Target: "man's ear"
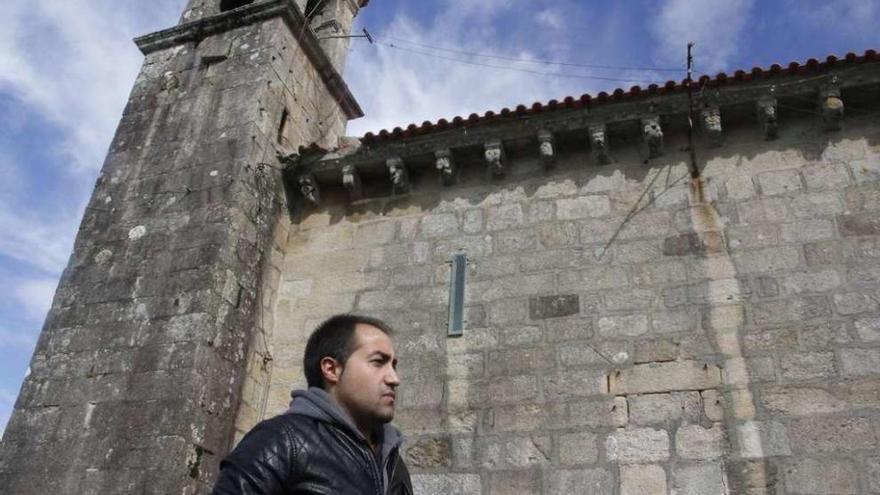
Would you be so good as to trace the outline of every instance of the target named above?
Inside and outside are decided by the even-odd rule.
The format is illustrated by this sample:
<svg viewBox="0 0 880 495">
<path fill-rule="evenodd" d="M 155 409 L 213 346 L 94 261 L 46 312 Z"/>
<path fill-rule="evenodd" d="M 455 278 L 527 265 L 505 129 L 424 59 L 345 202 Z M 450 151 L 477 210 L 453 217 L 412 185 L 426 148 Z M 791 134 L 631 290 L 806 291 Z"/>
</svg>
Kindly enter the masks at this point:
<svg viewBox="0 0 880 495">
<path fill-rule="evenodd" d="M 340 380 L 343 370 L 343 366 L 335 359 L 331 357 L 325 357 L 320 360 L 320 367 L 323 380 L 328 385 L 336 385 Z"/>
</svg>

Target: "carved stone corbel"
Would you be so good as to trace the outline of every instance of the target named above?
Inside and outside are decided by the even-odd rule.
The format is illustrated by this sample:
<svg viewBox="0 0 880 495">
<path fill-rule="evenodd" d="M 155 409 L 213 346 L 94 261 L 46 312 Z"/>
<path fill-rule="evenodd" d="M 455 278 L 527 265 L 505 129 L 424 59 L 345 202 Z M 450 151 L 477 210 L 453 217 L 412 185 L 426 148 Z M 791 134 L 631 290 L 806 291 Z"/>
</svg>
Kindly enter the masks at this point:
<svg viewBox="0 0 880 495">
<path fill-rule="evenodd" d="M 392 194 L 403 193 L 409 192 L 410 188 L 409 178 L 407 169 L 402 159 L 398 157 L 393 158 L 389 158 L 386 162 L 392 185 Z"/>
<path fill-rule="evenodd" d="M 299 185 L 301 194 L 307 202 L 315 206 L 320 206 L 321 198 L 318 184 L 313 174 L 306 173 L 299 176 L 297 180 Z"/>
<path fill-rule="evenodd" d="M 777 103 L 776 98 L 764 98 L 757 101 L 756 106 L 759 123 L 762 127 L 765 135 L 765 139 L 770 140 L 776 139 L 778 136 Z"/>
<path fill-rule="evenodd" d="M 826 130 L 832 131 L 841 129 L 844 112 L 844 104 L 841 97 L 840 89 L 838 85 L 838 79 L 835 75 L 830 82 L 820 90 L 819 99 L 820 112 L 822 115 Z"/>
<path fill-rule="evenodd" d="M 551 168 L 555 166 L 556 158 L 554 137 L 551 131 L 541 130 L 538 134 L 539 150 L 542 161 L 544 164 L 545 168 Z"/>
<path fill-rule="evenodd" d="M 363 198 L 363 192 L 361 179 L 359 173 L 354 165 L 350 164 L 344 166 L 342 170 L 343 178 L 343 185 L 348 192 L 350 200 L 354 201 Z"/>
<path fill-rule="evenodd" d="M 594 158 L 598 164 L 603 165 L 609 164 L 611 162 L 607 140 L 607 130 L 605 124 L 595 124 L 588 127 L 590 141 L 590 145 Z"/>
<path fill-rule="evenodd" d="M 505 175 L 506 171 L 506 157 L 504 148 L 502 142 L 499 140 L 492 140 L 484 144 L 485 156 L 490 173 L 494 176 L 499 177 Z"/>
<path fill-rule="evenodd" d="M 434 154 L 436 161 L 436 168 L 440 174 L 442 183 L 447 186 L 454 184 L 455 180 L 455 172 L 456 174 L 455 164 L 451 152 L 448 148 L 436 150 Z"/>
<path fill-rule="evenodd" d="M 701 109 L 700 116 L 702 127 L 708 138 L 711 147 L 719 147 L 722 143 L 722 124 L 720 110 L 716 105 L 702 110 Z"/>
<path fill-rule="evenodd" d="M 663 132 L 660 124 L 660 120 L 659 116 L 645 117 L 641 121 L 642 133 L 643 139 L 647 145 L 649 157 L 654 158 L 661 156 L 663 153 Z"/>
</svg>

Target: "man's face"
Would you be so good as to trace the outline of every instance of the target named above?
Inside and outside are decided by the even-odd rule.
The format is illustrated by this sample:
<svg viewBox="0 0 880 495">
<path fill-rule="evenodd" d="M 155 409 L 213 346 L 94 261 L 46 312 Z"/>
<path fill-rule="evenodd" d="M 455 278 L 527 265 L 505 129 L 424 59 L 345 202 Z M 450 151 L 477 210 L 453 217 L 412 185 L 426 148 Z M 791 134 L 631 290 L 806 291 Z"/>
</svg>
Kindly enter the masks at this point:
<svg viewBox="0 0 880 495">
<path fill-rule="evenodd" d="M 376 425 L 386 423 L 393 419 L 396 396 L 395 391 L 400 382 L 396 370 L 397 361 L 390 338 L 382 331 L 370 325 L 358 324 L 355 328 L 353 350 L 346 362 L 334 392 L 337 399 L 359 425 L 368 424 Z"/>
</svg>

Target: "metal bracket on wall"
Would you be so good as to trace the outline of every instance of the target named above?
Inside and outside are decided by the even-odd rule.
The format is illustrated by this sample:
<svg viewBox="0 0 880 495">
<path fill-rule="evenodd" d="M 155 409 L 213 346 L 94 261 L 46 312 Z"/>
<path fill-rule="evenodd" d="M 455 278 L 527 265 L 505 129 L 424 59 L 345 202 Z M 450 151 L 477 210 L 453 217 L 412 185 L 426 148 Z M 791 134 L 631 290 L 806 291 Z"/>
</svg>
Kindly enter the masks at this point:
<svg viewBox="0 0 880 495">
<path fill-rule="evenodd" d="M 464 328 L 464 313 L 465 291 L 466 275 L 468 263 L 466 253 L 453 254 L 449 263 L 451 268 L 449 299 L 448 336 L 453 337 L 462 336 Z"/>
</svg>

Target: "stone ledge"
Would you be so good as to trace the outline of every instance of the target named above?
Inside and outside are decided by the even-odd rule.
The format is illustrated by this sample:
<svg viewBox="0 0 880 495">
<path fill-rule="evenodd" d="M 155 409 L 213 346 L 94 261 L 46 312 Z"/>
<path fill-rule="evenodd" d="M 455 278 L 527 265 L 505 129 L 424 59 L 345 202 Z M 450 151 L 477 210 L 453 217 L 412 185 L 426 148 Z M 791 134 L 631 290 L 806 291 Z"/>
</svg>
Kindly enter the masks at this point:
<svg viewBox="0 0 880 495">
<path fill-rule="evenodd" d="M 333 66 L 311 29 L 307 29 L 305 17 L 293 0 L 269 0 L 255 3 L 226 12 L 203 18 L 136 38 L 134 42 L 144 55 L 163 49 L 185 43 L 198 41 L 218 33 L 275 17 L 281 16 L 293 33 L 302 33 L 299 37 L 299 42 L 318 72 L 329 91 L 350 120 L 365 115 L 340 74 Z"/>
</svg>

